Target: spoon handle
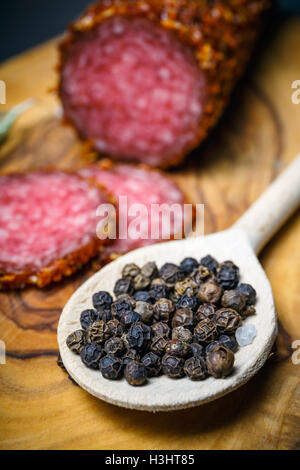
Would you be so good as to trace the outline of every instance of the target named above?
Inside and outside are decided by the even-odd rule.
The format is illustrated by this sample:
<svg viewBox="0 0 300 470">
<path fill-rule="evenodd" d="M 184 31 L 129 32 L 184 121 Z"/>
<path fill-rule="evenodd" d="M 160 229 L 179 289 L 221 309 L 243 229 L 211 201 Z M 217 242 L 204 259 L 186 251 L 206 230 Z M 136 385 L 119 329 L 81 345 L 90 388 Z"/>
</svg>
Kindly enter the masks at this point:
<svg viewBox="0 0 300 470">
<path fill-rule="evenodd" d="M 247 235 L 250 243 L 256 253 L 259 253 L 264 246 L 279 229 L 284 222 L 290 217 L 300 204 L 300 153 L 271 185 L 232 227 L 242 229 Z"/>
</svg>

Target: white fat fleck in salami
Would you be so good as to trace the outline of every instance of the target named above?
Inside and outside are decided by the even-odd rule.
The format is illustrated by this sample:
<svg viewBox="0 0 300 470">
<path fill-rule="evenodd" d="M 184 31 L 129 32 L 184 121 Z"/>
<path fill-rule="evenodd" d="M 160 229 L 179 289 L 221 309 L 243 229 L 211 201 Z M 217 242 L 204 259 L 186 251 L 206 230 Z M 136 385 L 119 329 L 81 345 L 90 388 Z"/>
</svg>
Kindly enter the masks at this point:
<svg viewBox="0 0 300 470">
<path fill-rule="evenodd" d="M 69 47 L 62 69 L 60 92 L 65 114 L 75 125 L 81 136 L 92 140 L 97 149 L 119 159 L 129 159 L 138 160 L 153 166 L 160 166 L 182 152 L 197 140 L 198 124 L 203 112 L 203 99 L 205 92 L 205 80 L 203 72 L 199 68 L 190 48 L 179 41 L 175 34 L 144 18 L 113 17 L 104 21 L 91 31 L 85 33 Z"/>
<path fill-rule="evenodd" d="M 122 208 L 119 204 L 120 213 L 118 218 L 126 217 L 128 229 L 132 224 L 132 222 L 136 217 L 136 215 L 130 216 L 130 209 L 137 203 L 141 205 L 146 209 L 147 213 L 146 219 L 142 223 L 148 227 L 148 238 L 143 238 L 139 237 L 141 227 L 137 227 L 136 234 L 134 229 L 128 233 L 128 238 L 124 239 L 118 238 L 105 247 L 105 253 L 124 253 L 133 249 L 166 239 L 174 237 L 174 232 L 176 229 L 176 234 L 182 234 L 184 211 L 183 213 L 184 197 L 182 193 L 175 183 L 161 172 L 140 166 L 124 164 L 117 164 L 107 167 L 95 164 L 85 168 L 80 171 L 81 175 L 90 178 L 94 178 L 105 186 L 115 197 L 118 205 L 121 196 L 127 196 L 127 214 L 121 212 Z M 155 216 L 151 218 L 151 206 L 154 204 L 160 205 L 165 204 L 170 210 L 175 203 L 175 210 L 171 212 L 171 218 L 167 212 L 162 216 L 160 212 Z M 151 229 L 156 228 L 157 238 L 151 238 Z"/>
<path fill-rule="evenodd" d="M 0 272 L 9 273 L 23 272 L 27 270 L 37 273 L 57 260 L 71 254 L 84 247 L 96 238 L 96 209 L 102 202 L 107 201 L 107 195 L 97 186 L 75 174 L 71 174 L 60 171 L 37 171 L 30 173 L 0 177 Z"/>
</svg>

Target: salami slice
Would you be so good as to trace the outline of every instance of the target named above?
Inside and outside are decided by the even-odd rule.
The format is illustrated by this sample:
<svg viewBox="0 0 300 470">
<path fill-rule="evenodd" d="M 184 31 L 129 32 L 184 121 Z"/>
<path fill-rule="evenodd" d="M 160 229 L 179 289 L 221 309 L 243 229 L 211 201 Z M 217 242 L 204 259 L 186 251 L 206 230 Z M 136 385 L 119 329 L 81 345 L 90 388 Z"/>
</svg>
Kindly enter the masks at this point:
<svg viewBox="0 0 300 470">
<path fill-rule="evenodd" d="M 168 177 L 160 171 L 151 169 L 145 165 L 115 164 L 108 160 L 104 160 L 98 164 L 94 164 L 80 170 L 80 174 L 86 177 L 93 178 L 104 185 L 114 196 L 119 208 L 119 219 L 117 239 L 105 247 L 103 255 L 123 254 L 133 249 L 160 241 L 182 236 L 184 223 L 184 205 L 185 199 L 183 194 L 176 184 Z M 120 225 L 122 225 L 124 238 L 120 238 Z M 186 227 L 191 220 L 187 213 L 186 220 Z M 126 230 L 123 229 L 126 224 Z"/>
<path fill-rule="evenodd" d="M 209 129 L 217 120 L 228 101 L 231 90 L 243 71 L 257 33 L 260 16 L 269 4 L 269 0 L 217 0 L 213 1 L 181 0 L 174 2 L 167 0 L 109 0 L 98 2 L 87 9 L 81 18 L 70 27 L 70 33 L 61 45 L 60 83 L 59 94 L 63 105 L 65 118 L 74 125 L 81 137 L 90 141 L 99 152 L 119 160 L 136 160 L 153 166 L 166 167 L 177 163 L 203 140 Z"/>
<path fill-rule="evenodd" d="M 88 181 L 78 175 L 61 171 L 41 171 L 17 174 L 0 177 L 0 287 L 19 287 L 28 284 L 34 284 L 42 287 L 50 282 L 59 280 L 62 276 L 71 274 L 98 252 L 103 242 L 96 237 L 96 210 L 99 205 L 110 200 L 108 193 L 98 185 Z"/>
</svg>

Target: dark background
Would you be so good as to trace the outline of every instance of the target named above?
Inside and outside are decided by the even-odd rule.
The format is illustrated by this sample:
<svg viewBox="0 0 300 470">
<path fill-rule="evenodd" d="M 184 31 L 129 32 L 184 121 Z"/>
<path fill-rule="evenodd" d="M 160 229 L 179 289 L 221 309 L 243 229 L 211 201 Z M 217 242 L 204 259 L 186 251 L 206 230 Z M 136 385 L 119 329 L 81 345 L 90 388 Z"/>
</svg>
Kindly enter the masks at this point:
<svg viewBox="0 0 300 470">
<path fill-rule="evenodd" d="M 63 32 L 67 24 L 77 17 L 87 5 L 94 2 L 90 0 L 1 0 L 0 15 L 0 62 Z M 300 13 L 300 0 L 280 0 L 278 3 L 283 14 L 288 14 L 298 12 Z"/>
</svg>

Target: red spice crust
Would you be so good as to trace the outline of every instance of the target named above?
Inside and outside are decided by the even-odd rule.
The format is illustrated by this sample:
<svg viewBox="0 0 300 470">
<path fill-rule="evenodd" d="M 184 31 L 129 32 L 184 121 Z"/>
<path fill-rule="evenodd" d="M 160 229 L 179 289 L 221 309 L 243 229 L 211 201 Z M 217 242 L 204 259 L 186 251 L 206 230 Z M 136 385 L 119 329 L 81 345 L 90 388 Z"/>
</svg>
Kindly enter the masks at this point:
<svg viewBox="0 0 300 470">
<path fill-rule="evenodd" d="M 136 16 L 145 17 L 167 29 L 174 31 L 183 42 L 193 48 L 199 66 L 205 74 L 207 82 L 207 86 L 203 116 L 201 118 L 196 138 L 179 154 L 174 155 L 166 161 L 161 162 L 160 168 L 164 168 L 178 164 L 186 154 L 198 145 L 206 136 L 210 128 L 217 122 L 229 99 L 233 86 L 242 74 L 251 52 L 257 33 L 261 15 L 271 4 L 271 0 L 145 0 L 141 1 L 131 0 L 104 0 L 89 7 L 81 17 L 69 27 L 69 33 L 65 40 L 60 44 L 60 64 L 57 70 L 61 70 L 68 55 L 69 46 L 80 38 L 85 32 L 89 31 L 106 19 L 115 15 L 131 17 Z M 62 93 L 59 84 L 59 95 Z"/>
<path fill-rule="evenodd" d="M 69 276 L 78 270 L 92 258 L 98 254 L 103 250 L 103 246 L 106 240 L 100 240 L 95 233 L 95 237 L 86 245 L 60 259 L 55 260 L 49 265 L 43 268 L 39 271 L 32 269 L 27 269 L 23 271 L 11 272 L 0 271 L 0 289 L 21 288 L 25 287 L 27 285 L 35 285 L 41 288 L 53 282 L 59 281 L 65 276 Z M 110 203 L 115 204 L 115 200 L 112 195 L 108 192 L 104 186 L 90 179 L 80 177 L 75 171 L 63 171 L 64 173 L 71 174 L 75 174 L 79 177 L 89 181 L 90 186 L 96 186 L 100 189 L 107 195 L 107 199 Z M 11 175 L 24 174 L 31 172 L 45 171 L 49 172 L 55 172 L 56 170 L 52 168 L 41 168 L 31 171 L 11 174 Z"/>
</svg>

